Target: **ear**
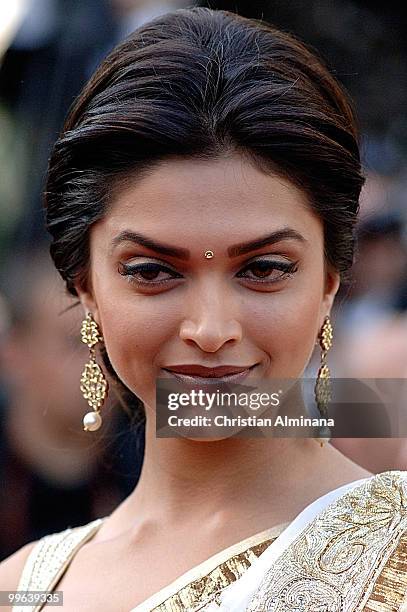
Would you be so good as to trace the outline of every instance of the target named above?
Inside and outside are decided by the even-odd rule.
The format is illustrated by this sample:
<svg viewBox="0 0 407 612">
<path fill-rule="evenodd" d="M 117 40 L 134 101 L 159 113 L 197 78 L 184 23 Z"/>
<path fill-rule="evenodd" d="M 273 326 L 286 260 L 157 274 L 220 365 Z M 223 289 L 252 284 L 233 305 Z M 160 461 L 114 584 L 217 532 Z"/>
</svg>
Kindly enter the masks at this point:
<svg viewBox="0 0 407 612">
<path fill-rule="evenodd" d="M 80 301 L 82 305 L 85 315 L 89 312 L 91 313 L 95 321 L 100 325 L 100 320 L 99 313 L 93 290 L 91 284 L 89 280 L 82 282 L 79 281 L 74 285 Z"/>
<path fill-rule="evenodd" d="M 330 266 L 327 266 L 325 280 L 323 300 L 321 306 L 321 326 L 325 317 L 330 314 L 332 308 L 336 293 L 338 292 L 340 285 L 340 273 L 336 270 Z"/>
</svg>

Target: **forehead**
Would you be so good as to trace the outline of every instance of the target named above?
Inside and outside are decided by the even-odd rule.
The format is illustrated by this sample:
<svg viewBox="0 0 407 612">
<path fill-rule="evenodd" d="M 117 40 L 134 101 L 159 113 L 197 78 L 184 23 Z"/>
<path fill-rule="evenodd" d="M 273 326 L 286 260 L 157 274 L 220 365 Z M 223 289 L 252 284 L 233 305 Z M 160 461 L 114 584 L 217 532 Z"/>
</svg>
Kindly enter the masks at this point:
<svg viewBox="0 0 407 612">
<path fill-rule="evenodd" d="M 211 160 L 179 159 L 165 160 L 156 165 L 142 178 L 130 177 L 113 191 L 111 205 L 100 225 L 99 231 L 112 236 L 127 229 L 142 230 L 152 236 L 195 241 L 198 235 L 205 241 L 220 239 L 224 241 L 230 234 L 237 240 L 253 237 L 288 226 L 303 232 L 310 238 L 322 232 L 322 224 L 312 209 L 305 194 L 289 181 L 274 174 L 264 172 L 252 163 L 239 156 Z"/>
</svg>

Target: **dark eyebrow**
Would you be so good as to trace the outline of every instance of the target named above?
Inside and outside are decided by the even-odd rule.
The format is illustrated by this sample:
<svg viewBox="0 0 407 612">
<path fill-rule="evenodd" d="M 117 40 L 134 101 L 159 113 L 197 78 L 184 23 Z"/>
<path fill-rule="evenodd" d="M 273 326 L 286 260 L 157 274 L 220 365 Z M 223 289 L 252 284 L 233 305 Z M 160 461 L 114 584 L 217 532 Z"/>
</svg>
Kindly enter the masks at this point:
<svg viewBox="0 0 407 612">
<path fill-rule="evenodd" d="M 112 251 L 119 243 L 129 241 L 144 246 L 161 254 L 174 257 L 179 259 L 186 260 L 190 258 L 190 251 L 186 249 L 172 246 L 157 242 L 141 234 L 128 230 L 124 230 L 113 239 L 112 244 Z"/>
<path fill-rule="evenodd" d="M 293 239 L 302 242 L 308 242 L 301 234 L 292 228 L 286 227 L 271 233 L 253 241 L 233 245 L 227 249 L 228 254 L 231 258 L 246 254 L 254 250 L 285 240 Z"/>
<path fill-rule="evenodd" d="M 159 243 L 141 234 L 128 230 L 124 230 L 112 240 L 112 251 L 119 243 L 129 241 L 144 246 L 161 254 L 174 257 L 182 260 L 186 260 L 190 259 L 190 250 L 179 247 L 175 247 L 167 244 Z M 235 244 L 228 248 L 228 255 L 232 258 L 249 253 L 249 252 L 284 240 L 293 239 L 303 242 L 308 242 L 300 233 L 291 228 L 282 228 L 282 229 L 250 242 Z"/>
</svg>

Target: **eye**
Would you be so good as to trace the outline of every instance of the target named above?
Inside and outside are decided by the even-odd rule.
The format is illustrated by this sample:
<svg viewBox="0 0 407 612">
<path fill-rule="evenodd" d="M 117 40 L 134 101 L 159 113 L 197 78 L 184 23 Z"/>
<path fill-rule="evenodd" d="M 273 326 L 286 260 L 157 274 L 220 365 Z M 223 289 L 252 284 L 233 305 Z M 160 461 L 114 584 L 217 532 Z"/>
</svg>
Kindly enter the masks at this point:
<svg viewBox="0 0 407 612">
<path fill-rule="evenodd" d="M 145 263 L 134 265 L 130 265 L 122 263 L 119 263 L 118 272 L 123 276 L 127 277 L 129 282 L 139 285 L 147 285 L 152 286 L 165 283 L 175 278 L 183 278 L 180 274 L 170 268 L 157 263 L 145 262 Z M 164 279 L 162 276 L 159 275 L 164 275 Z"/>
<path fill-rule="evenodd" d="M 236 276 L 243 278 L 259 283 L 271 283 L 279 281 L 293 274 L 297 271 L 298 261 L 294 262 L 286 262 L 278 260 L 272 260 L 262 259 L 253 261 L 243 268 Z"/>
</svg>

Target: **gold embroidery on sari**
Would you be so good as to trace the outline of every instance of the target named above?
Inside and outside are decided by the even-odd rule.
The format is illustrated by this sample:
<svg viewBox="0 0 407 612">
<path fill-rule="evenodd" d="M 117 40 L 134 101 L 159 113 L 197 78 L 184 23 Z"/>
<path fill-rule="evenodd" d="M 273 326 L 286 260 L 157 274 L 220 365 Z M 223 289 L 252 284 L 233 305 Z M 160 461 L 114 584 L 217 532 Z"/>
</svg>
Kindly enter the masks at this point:
<svg viewBox="0 0 407 612">
<path fill-rule="evenodd" d="M 364 609 L 365 612 L 391 612 L 400 610 L 403 602 L 406 598 L 407 590 L 407 533 L 405 532 L 402 536 L 396 549 L 387 562 L 376 582 L 372 593 Z"/>
<path fill-rule="evenodd" d="M 223 589 L 240 577 L 260 554 L 262 554 L 275 539 L 275 536 L 236 554 L 220 564 L 206 575 L 198 578 L 179 590 L 177 593 L 171 596 L 159 605 L 151 609 L 151 612 L 184 612 L 187 610 L 191 612 L 198 612 L 204 608 L 209 602 L 217 600 L 217 596 L 223 591 Z"/>
<path fill-rule="evenodd" d="M 407 473 L 393 471 L 377 475 L 344 495 L 329 506 L 310 523 L 267 572 L 247 608 L 248 612 L 361 612 L 375 596 L 373 590 L 376 583 L 390 589 L 391 580 L 405 563 L 405 548 L 401 547 L 403 534 L 407 527 Z M 394 551 L 403 551 L 395 570 L 389 560 Z M 392 606 L 382 610 L 397 610 Z M 381 610 L 372 606 L 371 610 Z"/>
</svg>

